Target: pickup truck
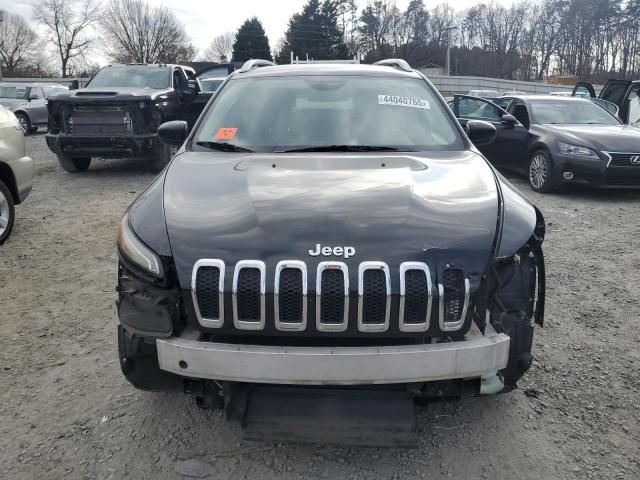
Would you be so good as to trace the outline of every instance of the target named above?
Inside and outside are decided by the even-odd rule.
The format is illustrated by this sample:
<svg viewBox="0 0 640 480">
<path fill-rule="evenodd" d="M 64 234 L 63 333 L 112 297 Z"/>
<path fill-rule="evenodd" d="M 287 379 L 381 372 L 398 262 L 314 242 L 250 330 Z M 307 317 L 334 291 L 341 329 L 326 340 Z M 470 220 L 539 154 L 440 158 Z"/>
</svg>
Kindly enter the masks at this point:
<svg viewBox="0 0 640 480">
<path fill-rule="evenodd" d="M 84 88 L 51 97 L 48 103 L 48 132 L 46 136 L 47 146 L 56 154 L 61 167 L 72 173 L 87 171 L 94 157 L 110 158 L 143 157 L 147 159 L 150 170 L 157 173 L 169 162 L 176 149 L 160 143 L 156 132 L 159 125 L 167 121 L 181 119 L 193 123 L 212 94 L 208 92 L 199 93 L 194 79 L 195 71 L 188 66 L 159 64 L 110 65 L 97 72 Z"/>
</svg>

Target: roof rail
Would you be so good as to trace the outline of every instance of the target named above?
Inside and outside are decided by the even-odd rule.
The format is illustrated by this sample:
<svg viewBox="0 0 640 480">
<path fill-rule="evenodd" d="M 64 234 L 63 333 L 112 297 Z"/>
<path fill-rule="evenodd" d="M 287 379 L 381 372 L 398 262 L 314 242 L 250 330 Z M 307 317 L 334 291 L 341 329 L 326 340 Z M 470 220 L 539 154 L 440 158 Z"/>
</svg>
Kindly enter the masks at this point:
<svg viewBox="0 0 640 480">
<path fill-rule="evenodd" d="M 244 73 L 252 69 L 267 66 L 276 66 L 275 63 L 267 60 L 259 59 L 252 59 L 247 61 L 246 61 L 238 71 L 238 73 Z"/>
<path fill-rule="evenodd" d="M 406 60 L 394 58 L 392 59 L 385 59 L 374 63 L 374 65 L 387 66 L 399 69 L 405 71 L 409 72 L 413 71 L 413 70 Z"/>
</svg>

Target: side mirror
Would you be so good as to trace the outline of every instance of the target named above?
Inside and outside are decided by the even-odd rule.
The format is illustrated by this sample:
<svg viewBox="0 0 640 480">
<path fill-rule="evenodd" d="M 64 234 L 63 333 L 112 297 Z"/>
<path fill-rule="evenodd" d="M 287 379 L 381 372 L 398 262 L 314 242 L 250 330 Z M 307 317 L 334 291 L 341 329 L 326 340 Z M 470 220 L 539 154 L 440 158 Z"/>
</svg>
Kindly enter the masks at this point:
<svg viewBox="0 0 640 480">
<path fill-rule="evenodd" d="M 72 80 L 69 87 L 69 90 L 75 90 L 79 89 L 79 83 L 77 79 L 73 80 Z"/>
<path fill-rule="evenodd" d="M 501 124 L 510 129 L 514 128 L 518 122 L 517 123 L 517 119 L 512 115 L 510 114 L 506 114 L 501 117 Z"/>
<path fill-rule="evenodd" d="M 173 121 L 166 122 L 160 125 L 157 132 L 159 140 L 163 143 L 169 145 L 182 146 L 188 135 L 188 124 L 184 121 L 175 120 Z"/>
<path fill-rule="evenodd" d="M 181 88 L 180 93 L 181 100 L 188 103 L 192 102 L 197 96 L 199 92 L 199 87 L 196 80 L 190 79 L 192 80 L 188 80 L 187 85 Z"/>
<path fill-rule="evenodd" d="M 466 125 L 466 132 L 471 141 L 477 146 L 487 145 L 490 144 L 494 141 L 496 134 L 496 128 L 489 122 L 477 120 L 469 120 Z"/>
</svg>

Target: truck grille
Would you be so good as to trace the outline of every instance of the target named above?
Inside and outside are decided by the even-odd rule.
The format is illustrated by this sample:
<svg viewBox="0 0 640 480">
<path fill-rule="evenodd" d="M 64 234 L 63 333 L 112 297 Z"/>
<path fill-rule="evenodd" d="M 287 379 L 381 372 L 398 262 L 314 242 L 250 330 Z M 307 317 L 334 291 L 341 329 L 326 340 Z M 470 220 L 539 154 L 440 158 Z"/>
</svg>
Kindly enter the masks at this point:
<svg viewBox="0 0 640 480">
<path fill-rule="evenodd" d="M 426 263 L 418 262 L 406 262 L 400 265 L 399 274 L 400 291 L 399 300 L 392 309 L 391 278 L 389 268 L 384 262 L 363 262 L 358 267 L 357 330 L 361 332 L 386 332 L 390 327 L 392 318 L 397 321 L 397 329 L 402 332 L 425 332 L 429 330 L 433 302 L 438 301 L 438 325 L 440 332 L 457 332 L 465 325 L 469 303 L 470 283 L 461 268 L 446 268 L 441 272 L 437 290 L 432 289 L 432 275 Z M 275 270 L 273 302 L 264 300 L 267 278 L 265 264 L 260 261 L 247 260 L 236 263 L 233 273 L 232 299 L 234 327 L 240 330 L 263 330 L 269 315 L 266 308 L 273 308 L 273 318 L 276 331 L 306 331 L 308 326 L 308 277 L 306 264 L 300 261 L 286 260 L 278 263 Z M 350 308 L 349 270 L 344 262 L 319 262 L 315 278 L 315 309 L 310 313 L 315 314 L 315 327 L 318 332 L 344 332 L 349 328 Z M 194 267 L 192 278 L 192 297 L 197 318 L 202 327 L 222 328 L 225 319 L 223 298 L 225 264 L 220 260 L 200 260 Z"/>
</svg>

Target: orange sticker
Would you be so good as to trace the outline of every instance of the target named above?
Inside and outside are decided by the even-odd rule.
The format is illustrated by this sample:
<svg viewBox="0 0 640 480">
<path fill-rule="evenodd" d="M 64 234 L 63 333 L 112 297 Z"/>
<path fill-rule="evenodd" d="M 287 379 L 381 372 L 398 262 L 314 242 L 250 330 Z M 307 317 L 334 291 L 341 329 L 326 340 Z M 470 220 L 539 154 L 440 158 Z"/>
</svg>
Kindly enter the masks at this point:
<svg viewBox="0 0 640 480">
<path fill-rule="evenodd" d="M 217 140 L 232 140 L 236 135 L 238 128 L 234 127 L 223 127 L 218 130 L 215 136 L 216 141 Z"/>
</svg>

